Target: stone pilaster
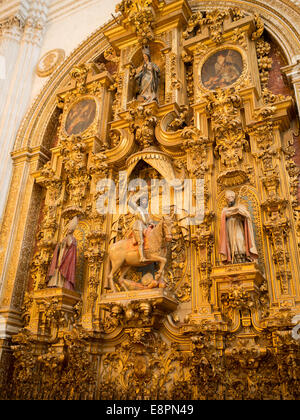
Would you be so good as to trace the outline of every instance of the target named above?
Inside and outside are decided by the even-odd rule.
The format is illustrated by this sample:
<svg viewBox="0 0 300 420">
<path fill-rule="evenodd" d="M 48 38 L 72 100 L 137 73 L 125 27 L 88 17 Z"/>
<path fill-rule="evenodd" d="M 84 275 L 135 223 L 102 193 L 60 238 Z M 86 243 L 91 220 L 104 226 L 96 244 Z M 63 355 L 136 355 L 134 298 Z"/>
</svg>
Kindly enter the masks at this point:
<svg viewBox="0 0 300 420">
<path fill-rule="evenodd" d="M 48 8 L 48 0 L 34 0 L 31 4 L 26 16 L 17 15 L 7 18 L 0 23 L 0 47 L 1 55 L 5 56 L 7 78 L 1 82 L 0 114 L 0 142 L 1 146 L 0 159 L 0 187 L 2 192 L 0 202 L 0 218 L 4 209 L 10 179 L 12 172 L 12 162 L 10 158 L 10 153 L 12 152 L 15 138 L 29 103 L 32 85 L 33 73 L 39 57 Z"/>
</svg>

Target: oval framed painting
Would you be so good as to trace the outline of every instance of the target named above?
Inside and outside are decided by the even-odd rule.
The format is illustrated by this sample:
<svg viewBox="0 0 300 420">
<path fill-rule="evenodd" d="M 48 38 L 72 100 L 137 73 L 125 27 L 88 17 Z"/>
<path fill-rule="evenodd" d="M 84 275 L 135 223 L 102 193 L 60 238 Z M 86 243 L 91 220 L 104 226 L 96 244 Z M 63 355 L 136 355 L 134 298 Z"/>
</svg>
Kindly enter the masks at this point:
<svg viewBox="0 0 300 420">
<path fill-rule="evenodd" d="M 69 136 L 73 135 L 77 135 L 82 133 L 90 127 L 94 121 L 96 116 L 97 106 L 95 100 L 91 98 L 85 98 L 78 102 L 73 105 L 70 109 L 68 113 L 66 118 L 64 127 L 65 131 Z"/>
<path fill-rule="evenodd" d="M 243 67 L 244 67 L 242 55 L 237 51 L 233 49 L 224 49 L 216 52 L 207 59 L 204 63 L 201 70 L 201 82 L 204 87 L 209 90 L 215 90 L 221 88 L 225 88 L 230 86 L 237 82 L 241 76 L 243 72 Z"/>
</svg>

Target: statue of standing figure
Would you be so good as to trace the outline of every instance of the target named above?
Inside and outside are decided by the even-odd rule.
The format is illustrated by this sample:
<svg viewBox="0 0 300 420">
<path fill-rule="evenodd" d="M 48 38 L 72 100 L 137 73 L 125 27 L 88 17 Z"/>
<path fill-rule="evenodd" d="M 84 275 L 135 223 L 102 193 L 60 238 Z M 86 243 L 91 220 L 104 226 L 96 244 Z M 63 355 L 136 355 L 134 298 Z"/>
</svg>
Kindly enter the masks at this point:
<svg viewBox="0 0 300 420">
<path fill-rule="evenodd" d="M 236 203 L 236 194 L 232 191 L 226 191 L 225 195 L 228 206 L 224 208 L 221 214 L 220 240 L 219 245 L 219 252 L 224 263 L 241 263 L 254 261 L 258 259 L 258 254 L 255 242 L 253 226 L 250 213 L 244 206 Z"/>
<path fill-rule="evenodd" d="M 144 262 L 148 260 L 144 257 L 144 238 L 150 230 L 154 227 L 154 223 L 149 214 L 148 207 L 148 195 L 144 193 L 139 200 L 139 206 L 136 206 L 130 199 L 128 203 L 133 210 L 134 211 L 135 219 L 132 229 L 133 235 L 136 242 L 138 246 L 138 250 L 140 259 L 140 262 Z"/>
<path fill-rule="evenodd" d="M 135 77 L 137 84 L 138 91 L 137 96 L 137 100 L 145 103 L 149 103 L 153 101 L 158 101 L 158 89 L 160 73 L 160 69 L 155 63 L 151 62 L 151 57 L 149 47 L 144 47 L 142 52 L 144 61 L 143 65 L 137 69 L 137 73 Z"/>
<path fill-rule="evenodd" d="M 66 235 L 63 240 L 56 245 L 48 273 L 48 277 L 49 279 L 47 285 L 49 287 L 59 287 L 71 290 L 75 290 L 75 273 L 76 269 L 77 247 L 77 243 L 75 238 L 73 234 L 78 224 L 78 218 L 76 215 L 70 222 L 67 226 L 66 231 Z"/>
<path fill-rule="evenodd" d="M 125 290 L 130 290 L 127 288 L 140 289 L 148 289 L 158 287 L 165 288 L 166 284 L 164 280 L 164 269 L 167 262 L 168 246 L 172 240 L 172 231 L 173 221 L 171 217 L 167 216 L 163 216 L 159 222 L 156 224 L 149 214 L 148 192 L 142 191 L 139 194 L 129 198 L 127 205 L 131 207 L 134 218 L 134 222 L 131 228 L 124 234 L 124 238 L 110 245 L 108 253 L 111 269 L 107 277 L 107 284 L 106 288 L 117 292 L 114 280 L 114 275 L 120 270 L 118 276 L 118 284 Z M 143 276 L 141 284 L 130 280 L 124 277 L 130 268 L 139 267 L 145 267 L 151 263 L 155 263 L 159 266 L 154 276 L 150 273 Z"/>
</svg>

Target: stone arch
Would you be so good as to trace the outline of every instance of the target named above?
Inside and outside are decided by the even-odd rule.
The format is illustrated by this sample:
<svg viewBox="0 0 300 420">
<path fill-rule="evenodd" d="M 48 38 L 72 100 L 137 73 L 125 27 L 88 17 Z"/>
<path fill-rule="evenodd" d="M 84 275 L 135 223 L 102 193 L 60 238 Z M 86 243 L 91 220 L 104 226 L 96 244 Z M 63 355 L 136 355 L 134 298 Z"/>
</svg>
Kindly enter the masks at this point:
<svg viewBox="0 0 300 420">
<path fill-rule="evenodd" d="M 57 106 L 56 97 L 56 91 L 65 86 L 69 81 L 69 73 L 74 66 L 85 62 L 92 62 L 104 51 L 110 46 L 104 37 L 103 31 L 109 27 L 112 23 L 110 22 L 102 27 L 81 44 L 74 50 L 58 68 L 49 79 L 36 98 L 25 116 L 18 132 L 15 143 L 14 151 L 24 147 L 30 147 L 42 145 L 44 135 L 51 117 L 55 111 Z"/>
<path fill-rule="evenodd" d="M 280 1 L 276 0 L 271 0 L 266 3 L 261 0 L 247 0 L 242 3 L 238 0 L 220 0 L 218 3 L 218 8 L 222 10 L 235 7 L 239 8 L 249 14 L 258 13 L 263 19 L 266 28 L 282 48 L 290 64 L 294 63 L 296 58 L 300 53 L 300 28 L 299 21 L 297 21 L 298 7 L 289 0 L 284 0 Z M 204 0 L 200 2 L 196 0 L 191 0 L 190 4 L 193 11 L 201 10 L 209 10 L 215 8 L 215 3 L 209 0 Z"/>
</svg>

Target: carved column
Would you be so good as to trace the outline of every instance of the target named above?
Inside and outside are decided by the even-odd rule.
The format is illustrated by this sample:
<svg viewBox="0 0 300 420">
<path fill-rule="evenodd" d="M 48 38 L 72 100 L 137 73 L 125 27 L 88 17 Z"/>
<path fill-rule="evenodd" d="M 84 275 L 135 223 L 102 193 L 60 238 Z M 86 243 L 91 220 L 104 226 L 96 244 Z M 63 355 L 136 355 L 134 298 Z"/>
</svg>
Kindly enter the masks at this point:
<svg viewBox="0 0 300 420">
<path fill-rule="evenodd" d="M 104 255 L 103 246 L 103 241 L 106 235 L 101 231 L 94 231 L 89 234 L 87 238 L 88 242 L 88 247 L 84 254 L 87 260 L 88 266 L 88 281 L 86 299 L 86 306 L 83 313 L 82 322 L 83 326 L 87 329 L 93 329 L 93 321 L 95 317 L 94 311 L 95 307 L 95 303 L 99 294 L 99 287 L 100 283 L 101 271 Z"/>
<path fill-rule="evenodd" d="M 4 30 L 5 38 L 5 48 L 6 56 L 9 57 L 7 71 L 11 77 L 5 81 L 6 87 L 6 93 L 3 98 L 3 104 L 0 103 L 1 116 L 0 121 L 0 141 L 2 145 L 0 155 L 1 166 L 0 169 L 0 187 L 2 192 L 0 202 L 0 215 L 2 215 L 8 189 L 9 181 L 12 171 L 11 162 L 9 158 L 9 154 L 12 150 L 17 131 L 27 108 L 31 93 L 32 79 L 33 72 L 39 57 L 40 48 L 46 19 L 47 9 L 48 2 L 37 0 L 31 3 L 28 16 L 23 20 L 17 17 L 12 18 L 6 25 L 10 28 L 8 32 Z"/>
<path fill-rule="evenodd" d="M 196 247 L 197 257 L 197 265 L 199 282 L 197 286 L 199 285 L 199 301 L 196 308 L 198 309 L 200 318 L 208 319 L 212 317 L 211 296 L 211 289 L 212 283 L 211 279 L 212 263 L 212 255 L 214 243 L 214 237 L 211 231 L 211 224 L 214 218 L 214 214 L 211 212 L 207 212 L 203 222 L 192 237 L 192 241 Z"/>
<path fill-rule="evenodd" d="M 86 258 L 88 266 L 88 275 L 86 295 L 86 304 L 83 310 L 83 326 L 88 329 L 92 329 L 95 325 L 92 323 L 98 319 L 98 313 L 95 313 L 95 304 L 101 292 L 101 288 L 104 284 L 101 284 L 101 275 L 103 272 L 102 266 L 105 253 L 105 242 L 106 234 L 104 230 L 105 219 L 105 215 L 98 213 L 97 204 L 97 197 L 99 193 L 97 183 L 102 179 L 108 177 L 108 166 L 106 162 L 107 159 L 105 153 L 91 154 L 89 165 L 89 173 L 91 177 L 91 192 L 93 199 L 93 205 L 89 219 L 91 222 L 91 230 L 87 237 L 87 248 L 84 254 Z"/>
<path fill-rule="evenodd" d="M 19 52 L 20 44 L 24 27 L 24 19 L 20 16 L 17 15 L 6 19 L 0 22 L 0 47 L 1 55 L 3 55 L 5 62 L 5 79 L 3 80 L 0 79 L 1 95 L 0 102 L 0 109 L 4 110 L 4 106 L 6 102 L 9 89 L 10 85 L 12 79 L 13 71 L 17 58 Z"/>
<path fill-rule="evenodd" d="M 40 196 L 40 191 L 34 187 L 34 182 L 33 178 L 28 179 L 28 174 L 36 170 L 38 165 L 45 160 L 46 156 L 42 148 L 36 148 L 40 150 L 22 150 L 21 152 L 13 154 L 14 168 L 12 179 L 12 190 L 15 192 L 9 198 L 7 205 L 7 212 L 2 224 L 1 237 L 1 247 L 2 251 L 0 255 L 1 276 L 0 283 L 0 334 L 1 338 L 0 347 L 0 363 L 3 368 L 4 365 L 7 369 L 1 369 L 0 378 L 8 373 L 10 357 L 10 351 L 8 347 L 11 335 L 16 334 L 22 326 L 21 307 L 25 290 L 27 286 L 28 275 L 25 274 L 29 272 L 30 247 L 32 246 L 32 237 L 29 232 L 38 219 Z M 4 233 L 8 226 L 14 226 L 9 236 L 5 237 Z M 7 245 L 7 241 L 14 241 L 15 245 L 13 249 Z M 18 199 L 20 199 L 22 204 L 18 205 Z"/>
<path fill-rule="evenodd" d="M 297 203 L 294 188 L 294 177 L 298 178 L 296 170 L 291 161 L 291 145 L 286 143 L 286 138 L 282 139 L 281 133 L 285 128 L 285 115 L 290 105 L 289 98 L 283 101 L 276 97 L 274 102 L 257 110 L 254 115 L 257 122 L 249 126 L 248 131 L 251 137 L 252 152 L 256 159 L 258 173 L 260 180 L 262 197 L 261 206 L 264 212 L 264 228 L 271 262 L 270 271 L 270 278 L 274 278 L 274 281 L 269 281 L 269 287 L 273 292 L 274 301 L 270 305 L 293 306 L 299 298 L 299 287 L 296 279 L 298 270 L 299 256 L 297 250 L 295 232 L 294 210 Z M 285 187 L 289 185 L 289 190 Z"/>
</svg>

